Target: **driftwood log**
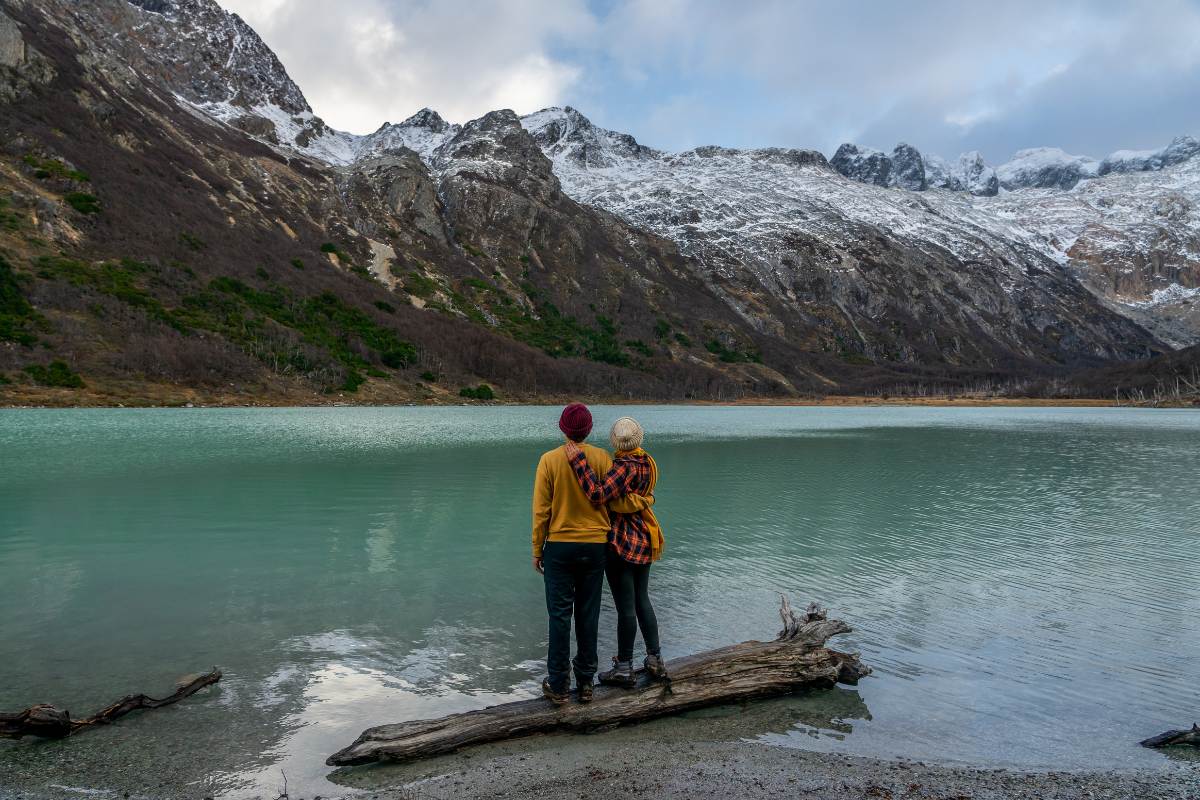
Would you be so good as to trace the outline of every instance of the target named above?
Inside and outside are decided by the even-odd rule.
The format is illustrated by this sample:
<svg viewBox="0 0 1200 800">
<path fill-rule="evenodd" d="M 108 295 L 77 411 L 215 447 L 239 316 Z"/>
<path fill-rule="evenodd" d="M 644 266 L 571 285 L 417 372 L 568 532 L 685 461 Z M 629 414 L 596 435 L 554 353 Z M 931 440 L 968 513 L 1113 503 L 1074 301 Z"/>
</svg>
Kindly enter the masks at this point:
<svg viewBox="0 0 1200 800">
<path fill-rule="evenodd" d="M 1200 747 L 1200 724 L 1194 724 L 1190 730 L 1172 730 L 1156 736 L 1141 741 L 1139 745 L 1150 748 L 1160 748 L 1178 745 L 1188 745 Z"/>
<path fill-rule="evenodd" d="M 48 738 L 63 738 L 92 727 L 109 724 L 133 711 L 141 709 L 154 709 L 173 704 L 220 680 L 223 674 L 216 668 L 207 673 L 186 676 L 177 681 L 175 693 L 161 699 L 152 698 L 144 694 L 128 695 L 86 718 L 72 719 L 68 711 L 52 705 L 43 704 L 35 705 L 17 713 L 0 713 L 0 738 L 20 739 L 25 736 Z"/>
<path fill-rule="evenodd" d="M 783 596 L 780 611 L 784 626 L 777 639 L 766 642 L 751 641 L 669 661 L 667 680 L 654 680 L 640 669 L 636 688 L 597 687 L 591 704 L 572 703 L 558 708 L 542 697 L 439 718 L 379 726 L 364 731 L 354 743 L 326 759 L 329 766 L 349 766 L 381 761 L 408 761 L 444 754 L 469 746 L 540 733 L 585 730 L 638 722 L 701 707 L 783 694 L 808 686 L 831 687 L 838 683 L 855 684 L 871 670 L 857 656 L 824 647 L 829 638 L 852 630 L 845 622 L 828 619 L 825 611 L 813 603 L 805 613 L 797 614 Z"/>
</svg>

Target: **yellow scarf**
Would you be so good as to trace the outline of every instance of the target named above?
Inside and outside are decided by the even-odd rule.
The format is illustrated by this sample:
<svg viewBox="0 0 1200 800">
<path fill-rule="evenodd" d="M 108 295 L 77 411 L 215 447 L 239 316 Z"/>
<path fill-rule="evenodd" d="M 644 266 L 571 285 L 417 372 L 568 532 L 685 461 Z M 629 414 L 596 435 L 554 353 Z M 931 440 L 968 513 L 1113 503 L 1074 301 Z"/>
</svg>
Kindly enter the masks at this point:
<svg viewBox="0 0 1200 800">
<path fill-rule="evenodd" d="M 652 507 L 648 505 L 639 512 L 648 532 L 651 548 L 651 562 L 658 561 L 662 556 L 665 546 L 665 540 L 662 528 L 653 511 Z M 637 457 L 641 456 L 647 459 L 650 470 L 650 480 L 645 496 L 653 502 L 653 494 L 658 478 L 658 470 L 656 462 L 643 448 L 639 447 L 633 450 L 619 450 L 613 456 L 617 458 L 631 456 Z"/>
</svg>

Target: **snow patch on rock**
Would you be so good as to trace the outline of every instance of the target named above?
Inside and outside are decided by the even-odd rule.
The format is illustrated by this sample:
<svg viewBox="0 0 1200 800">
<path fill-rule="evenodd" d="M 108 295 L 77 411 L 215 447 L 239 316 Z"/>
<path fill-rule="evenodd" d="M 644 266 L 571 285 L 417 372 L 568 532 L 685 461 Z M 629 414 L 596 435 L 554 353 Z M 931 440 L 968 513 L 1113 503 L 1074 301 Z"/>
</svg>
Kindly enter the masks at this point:
<svg viewBox="0 0 1200 800">
<path fill-rule="evenodd" d="M 995 171 L 1001 187 L 1008 190 L 1031 188 L 1046 188 L 1071 189 L 1084 179 L 1095 177 L 1099 172 L 1100 162 L 1090 157 L 1069 154 L 1059 148 L 1051 147 L 1022 149 L 1008 162 L 997 167 Z"/>
<path fill-rule="evenodd" d="M 1164 288 L 1153 291 L 1149 299 L 1127 303 L 1134 308 L 1153 308 L 1165 305 L 1180 303 L 1187 301 L 1200 300 L 1200 287 L 1188 288 L 1176 283 Z"/>
</svg>

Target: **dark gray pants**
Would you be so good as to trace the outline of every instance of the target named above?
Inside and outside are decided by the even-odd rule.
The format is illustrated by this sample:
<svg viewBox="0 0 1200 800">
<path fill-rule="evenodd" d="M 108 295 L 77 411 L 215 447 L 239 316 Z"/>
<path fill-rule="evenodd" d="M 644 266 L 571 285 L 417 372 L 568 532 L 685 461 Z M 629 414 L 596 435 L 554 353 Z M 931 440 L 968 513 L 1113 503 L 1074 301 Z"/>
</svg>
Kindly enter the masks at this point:
<svg viewBox="0 0 1200 800">
<path fill-rule="evenodd" d="M 549 640 L 547 666 L 551 688 L 563 692 L 569 690 L 571 666 L 574 672 L 577 685 L 591 684 L 597 668 L 597 635 L 607 544 L 601 543 L 547 542 L 543 549 L 543 563 L 547 610 L 549 619 Z M 570 641 L 572 618 L 575 625 L 576 653 L 574 660 L 570 660 Z"/>
<path fill-rule="evenodd" d="M 636 635 L 640 627 L 647 654 L 660 654 L 659 632 L 655 613 L 648 592 L 650 564 L 638 565 L 626 561 L 610 548 L 607 553 L 606 574 L 617 612 L 618 622 L 618 660 L 631 662 Z"/>
</svg>

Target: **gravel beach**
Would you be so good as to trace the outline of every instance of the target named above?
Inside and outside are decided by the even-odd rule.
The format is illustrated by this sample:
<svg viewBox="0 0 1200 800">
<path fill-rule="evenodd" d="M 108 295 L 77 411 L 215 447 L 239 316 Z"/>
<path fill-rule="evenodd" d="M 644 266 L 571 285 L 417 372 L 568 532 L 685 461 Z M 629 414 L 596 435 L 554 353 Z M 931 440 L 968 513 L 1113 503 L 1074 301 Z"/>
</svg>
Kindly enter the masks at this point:
<svg viewBox="0 0 1200 800">
<path fill-rule="evenodd" d="M 113 771 L 93 782 L 28 775 L 0 780 L 0 800 L 176 800 L 251 800 L 454 800 L 474 798 L 613 800 L 624 798 L 673 798 L 735 800 L 742 798 L 782 798 L 904 800 L 1200 800 L 1200 753 L 1183 747 L 1164 752 L 1160 768 L 1134 771 L 1042 771 L 869 758 L 777 746 L 729 736 L 728 719 L 688 718 L 686 734 L 659 721 L 595 734 L 538 736 L 474 748 L 459 753 L 408 764 L 370 766 L 333 770 L 319 792 L 292 773 L 289 793 L 283 794 L 283 782 L 272 792 L 253 794 L 231 785 L 222 789 L 204 788 L 204 782 L 163 774 L 155 778 Z"/>
<path fill-rule="evenodd" d="M 872 759 L 765 745 L 755 742 L 654 742 L 615 731 L 599 736 L 561 736 L 507 743 L 416 764 L 349 770 L 333 779 L 379 800 L 438 800 L 454 798 L 571 798 L 575 799 L 656 798 L 812 798 L 816 800 L 935 798 L 942 800 L 1056 799 L 1065 800 L 1200 800 L 1200 759 L 1187 752 L 1165 757 L 1161 770 L 1130 772 L 1030 772 Z"/>
</svg>

